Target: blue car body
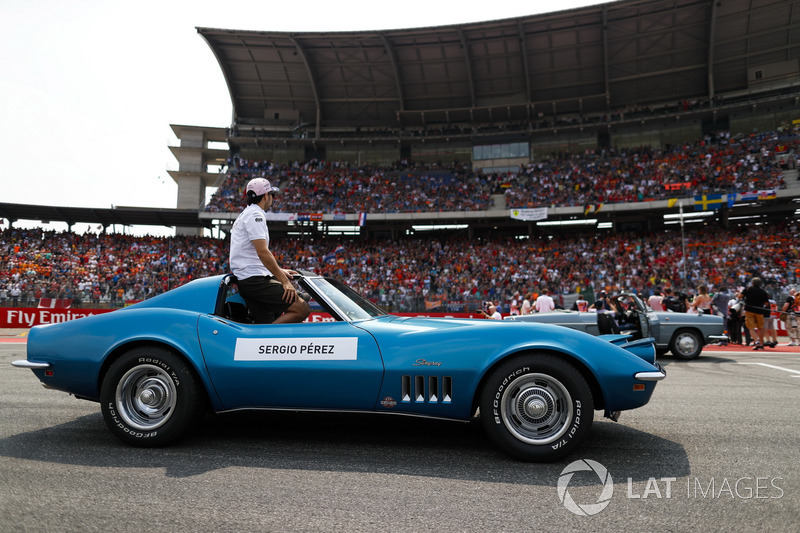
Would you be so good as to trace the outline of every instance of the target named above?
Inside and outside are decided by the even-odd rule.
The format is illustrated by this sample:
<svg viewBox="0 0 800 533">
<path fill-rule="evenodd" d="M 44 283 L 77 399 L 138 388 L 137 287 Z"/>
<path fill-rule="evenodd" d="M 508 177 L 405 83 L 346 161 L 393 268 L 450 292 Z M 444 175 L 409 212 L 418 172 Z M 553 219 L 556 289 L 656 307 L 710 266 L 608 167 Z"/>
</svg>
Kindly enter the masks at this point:
<svg viewBox="0 0 800 533">
<path fill-rule="evenodd" d="M 58 324 L 33 327 L 29 334 L 27 359 L 12 364 L 31 369 L 45 385 L 88 400 L 101 401 L 101 388 L 112 364 L 120 355 L 137 347 L 160 346 L 186 360 L 201 384 L 211 409 L 216 412 L 244 409 L 279 409 L 388 412 L 468 421 L 475 415 L 488 373 L 518 354 L 546 353 L 575 367 L 591 389 L 595 408 L 609 415 L 646 405 L 663 373 L 656 361 L 652 338 L 631 342 L 623 335 L 597 337 L 554 325 L 505 321 L 406 317 L 376 313 L 372 316 L 352 318 L 344 305 L 325 304 L 335 321 L 294 324 L 256 324 L 234 321 L 225 310 L 238 301 L 229 276 L 216 276 L 197 280 L 154 298 L 117 311 Z M 307 277 L 300 281 L 314 301 L 326 302 L 324 278 Z"/>
</svg>

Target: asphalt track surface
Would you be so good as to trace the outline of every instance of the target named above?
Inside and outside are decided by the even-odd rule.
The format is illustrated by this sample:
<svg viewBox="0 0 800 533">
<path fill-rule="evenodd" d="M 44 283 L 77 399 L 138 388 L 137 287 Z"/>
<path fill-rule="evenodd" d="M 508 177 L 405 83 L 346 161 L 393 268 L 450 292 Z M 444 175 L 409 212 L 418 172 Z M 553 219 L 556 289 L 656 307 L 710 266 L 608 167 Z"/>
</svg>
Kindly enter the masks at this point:
<svg viewBox="0 0 800 533">
<path fill-rule="evenodd" d="M 689 363 L 662 358 L 668 374 L 646 407 L 623 414 L 618 424 L 596 415 L 590 437 L 574 455 L 552 464 L 526 464 L 511 460 L 496 451 L 477 425 L 388 416 L 256 412 L 208 416 L 193 435 L 168 449 L 134 449 L 121 444 L 106 429 L 97 405 L 42 388 L 30 371 L 12 368 L 10 361 L 25 357 L 25 337 L 0 334 L 0 532 L 276 531 L 690 531 L 799 531 L 800 523 L 800 354 L 780 348 L 763 352 L 715 347 Z"/>
</svg>

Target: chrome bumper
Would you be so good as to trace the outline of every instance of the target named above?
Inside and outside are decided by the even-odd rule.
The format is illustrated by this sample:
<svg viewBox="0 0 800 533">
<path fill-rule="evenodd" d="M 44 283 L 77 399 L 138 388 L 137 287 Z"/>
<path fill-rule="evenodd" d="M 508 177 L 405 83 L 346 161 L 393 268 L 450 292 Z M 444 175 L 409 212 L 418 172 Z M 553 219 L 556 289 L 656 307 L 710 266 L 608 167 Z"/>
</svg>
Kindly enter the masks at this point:
<svg viewBox="0 0 800 533">
<path fill-rule="evenodd" d="M 639 372 L 634 375 L 634 378 L 641 381 L 659 381 L 663 380 L 666 376 L 666 372 L 660 364 L 656 363 L 658 370 L 656 371 L 651 371 Z"/>
<path fill-rule="evenodd" d="M 51 367 L 51 363 L 38 362 L 26 360 L 16 360 L 11 363 L 13 367 L 19 368 L 23 368 L 35 370 L 36 369 L 46 369 Z"/>
</svg>

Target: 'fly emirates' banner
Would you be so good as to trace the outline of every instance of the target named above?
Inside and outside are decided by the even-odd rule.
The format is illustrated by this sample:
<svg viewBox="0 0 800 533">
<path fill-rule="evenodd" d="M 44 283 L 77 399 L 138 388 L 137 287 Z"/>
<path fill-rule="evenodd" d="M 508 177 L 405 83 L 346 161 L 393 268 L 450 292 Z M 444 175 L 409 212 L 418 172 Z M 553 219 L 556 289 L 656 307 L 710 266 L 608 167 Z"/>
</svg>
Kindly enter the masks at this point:
<svg viewBox="0 0 800 533">
<path fill-rule="evenodd" d="M 91 309 L 87 308 L 65 309 L 35 308 L 0 308 L 0 328 L 30 328 L 34 326 L 66 322 L 84 317 L 115 311 L 111 309 Z M 396 313 L 401 316 L 424 317 L 469 318 L 482 318 L 478 313 Z M 335 320 L 327 313 L 320 312 L 312 312 L 306 320 L 308 322 L 331 322 Z"/>
<path fill-rule="evenodd" d="M 0 308 L 0 328 L 28 328 L 39 325 L 51 324 L 65 322 L 97 314 L 107 313 L 113 311 L 110 309 L 59 309 L 37 308 Z"/>
</svg>

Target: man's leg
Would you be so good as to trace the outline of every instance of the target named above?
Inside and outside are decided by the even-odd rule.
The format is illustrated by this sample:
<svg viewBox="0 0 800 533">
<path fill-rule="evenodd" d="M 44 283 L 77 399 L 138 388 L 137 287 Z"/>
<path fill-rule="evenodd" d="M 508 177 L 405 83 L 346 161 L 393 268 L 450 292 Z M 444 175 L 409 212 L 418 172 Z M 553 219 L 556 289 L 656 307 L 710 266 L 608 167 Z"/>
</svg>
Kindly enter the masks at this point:
<svg viewBox="0 0 800 533">
<path fill-rule="evenodd" d="M 757 316 L 762 316 L 755 313 L 747 311 L 746 314 L 745 324 L 755 345 L 754 350 L 763 349 L 763 339 L 762 335 L 763 325 L 759 328 L 759 324 L 757 320 Z"/>
<path fill-rule="evenodd" d="M 302 322 L 307 318 L 310 313 L 310 307 L 306 300 L 298 296 L 298 297 L 289 307 L 284 313 L 273 321 L 272 324 L 289 323 L 297 323 Z"/>
<path fill-rule="evenodd" d="M 796 345 L 800 344 L 800 328 L 798 324 L 798 319 L 793 316 L 789 318 L 789 322 L 790 326 L 788 327 L 790 339 L 790 345 Z"/>
<path fill-rule="evenodd" d="M 280 284 L 271 280 L 271 278 L 259 276 L 238 280 L 239 290 L 240 294 L 247 304 L 248 309 L 252 310 L 254 323 L 259 324 L 266 324 L 275 323 L 277 315 L 281 314 L 286 305 L 281 299 L 283 290 Z"/>
</svg>

